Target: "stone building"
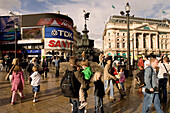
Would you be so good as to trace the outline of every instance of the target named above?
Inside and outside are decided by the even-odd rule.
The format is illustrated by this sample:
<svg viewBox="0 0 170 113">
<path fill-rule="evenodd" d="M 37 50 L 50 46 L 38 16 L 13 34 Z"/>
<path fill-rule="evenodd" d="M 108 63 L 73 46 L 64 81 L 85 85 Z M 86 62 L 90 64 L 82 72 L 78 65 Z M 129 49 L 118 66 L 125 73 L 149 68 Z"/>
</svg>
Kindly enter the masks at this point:
<svg viewBox="0 0 170 113">
<path fill-rule="evenodd" d="M 167 20 L 160 20 L 154 19 L 142 18 L 131 16 L 130 19 L 130 55 L 134 56 L 133 55 L 133 47 L 134 49 L 134 54 L 135 58 L 136 58 L 143 55 L 148 55 L 152 54 L 158 56 L 163 53 L 167 55 L 170 55 L 170 22 Z M 108 22 L 106 23 L 103 35 L 103 46 L 104 54 L 111 54 L 112 56 L 116 56 L 118 55 L 127 57 L 127 20 L 126 16 L 111 16 Z"/>
</svg>

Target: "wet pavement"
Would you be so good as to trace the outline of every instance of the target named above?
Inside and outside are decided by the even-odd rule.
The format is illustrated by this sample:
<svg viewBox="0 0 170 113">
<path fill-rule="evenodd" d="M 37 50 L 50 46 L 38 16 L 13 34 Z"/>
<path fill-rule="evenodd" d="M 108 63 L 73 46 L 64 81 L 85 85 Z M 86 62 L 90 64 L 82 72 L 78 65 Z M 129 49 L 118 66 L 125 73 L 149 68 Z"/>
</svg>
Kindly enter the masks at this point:
<svg viewBox="0 0 170 113">
<path fill-rule="evenodd" d="M 24 88 L 24 95 L 27 97 L 23 100 L 20 100 L 19 96 L 18 96 L 16 105 L 11 106 L 10 103 L 11 95 L 12 93 L 10 91 L 11 87 L 10 82 L 6 81 L 4 81 L 6 74 L 4 71 L 0 73 L 0 113 L 71 113 L 71 106 L 69 102 L 69 99 L 63 96 L 60 89 L 60 83 L 61 77 L 57 78 L 53 76 L 54 74 L 54 67 L 50 67 L 50 73 L 48 73 L 48 78 L 44 80 L 42 78 L 40 86 L 40 92 L 38 95 L 38 102 L 33 104 L 32 99 L 32 88 L 31 86 L 27 81 Z M 117 89 L 115 87 L 115 94 L 116 100 L 110 100 L 107 94 L 103 99 L 104 101 L 104 112 L 107 113 L 141 113 L 142 109 L 143 95 L 138 93 L 138 89 L 134 87 L 133 82 L 133 78 L 128 78 L 125 83 L 126 91 L 127 96 L 126 96 L 122 99 L 121 100 Z M 87 109 L 87 113 L 94 113 L 95 103 L 93 92 L 94 87 L 93 84 L 90 84 L 90 88 L 88 92 L 88 96 L 87 100 L 88 104 Z M 170 103 L 170 94 L 168 94 L 168 103 L 166 104 L 161 104 L 163 109 L 165 113 L 170 113 L 170 107 L 169 109 Z M 154 106 L 152 105 L 150 112 L 155 113 L 156 113 Z"/>
</svg>

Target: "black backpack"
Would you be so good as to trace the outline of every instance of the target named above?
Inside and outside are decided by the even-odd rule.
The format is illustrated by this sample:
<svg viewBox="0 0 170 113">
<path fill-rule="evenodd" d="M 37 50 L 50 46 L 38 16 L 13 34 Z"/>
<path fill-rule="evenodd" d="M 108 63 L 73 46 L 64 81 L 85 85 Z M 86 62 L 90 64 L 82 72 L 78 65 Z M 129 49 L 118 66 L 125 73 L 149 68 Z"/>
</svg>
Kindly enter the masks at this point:
<svg viewBox="0 0 170 113">
<path fill-rule="evenodd" d="M 145 69 L 143 70 L 138 73 L 137 74 L 135 77 L 137 81 L 137 85 L 138 84 L 140 88 L 144 86 L 145 86 L 144 77 L 144 73 L 147 68 L 150 68 L 151 68 L 151 73 L 153 73 L 153 69 L 150 67 L 148 67 Z"/>
<path fill-rule="evenodd" d="M 65 74 L 61 80 L 60 86 L 63 96 L 73 98 L 78 98 L 79 96 L 79 89 L 81 84 L 80 83 L 77 79 L 74 74 L 75 71 L 70 71 L 67 69 Z"/>
</svg>

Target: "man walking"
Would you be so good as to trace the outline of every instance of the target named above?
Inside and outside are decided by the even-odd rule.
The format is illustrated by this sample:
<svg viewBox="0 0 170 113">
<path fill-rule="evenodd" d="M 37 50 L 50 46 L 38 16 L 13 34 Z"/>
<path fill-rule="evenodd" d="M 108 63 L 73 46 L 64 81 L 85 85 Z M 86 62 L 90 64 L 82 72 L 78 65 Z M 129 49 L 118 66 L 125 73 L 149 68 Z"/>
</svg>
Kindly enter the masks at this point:
<svg viewBox="0 0 170 113">
<path fill-rule="evenodd" d="M 157 78 L 155 70 L 158 65 L 158 60 L 154 58 L 153 57 L 150 61 L 150 63 L 151 65 L 146 68 L 144 74 L 144 78 L 145 84 L 144 88 L 145 90 L 144 95 L 144 99 L 143 104 L 142 113 L 146 113 L 148 112 L 150 107 L 152 104 L 153 101 L 155 108 L 157 112 L 158 113 L 163 113 L 163 111 L 161 109 L 160 101 L 159 96 L 157 91 L 158 89 L 158 85 Z"/>
<path fill-rule="evenodd" d="M 55 61 L 56 73 L 56 77 L 60 76 L 59 75 L 59 71 L 60 65 L 59 64 L 60 62 L 57 56 Z"/>
<path fill-rule="evenodd" d="M 168 77 L 168 72 L 170 72 L 170 64 L 168 64 L 169 60 L 169 59 L 170 58 L 166 57 L 164 58 L 163 59 L 163 63 L 160 63 L 159 68 L 158 76 L 159 80 L 159 88 L 160 94 L 159 92 L 159 97 L 161 101 L 166 103 L 167 101 L 167 83 L 168 79 L 169 75 Z M 162 92 L 163 94 L 163 101 L 161 98 Z"/>
</svg>

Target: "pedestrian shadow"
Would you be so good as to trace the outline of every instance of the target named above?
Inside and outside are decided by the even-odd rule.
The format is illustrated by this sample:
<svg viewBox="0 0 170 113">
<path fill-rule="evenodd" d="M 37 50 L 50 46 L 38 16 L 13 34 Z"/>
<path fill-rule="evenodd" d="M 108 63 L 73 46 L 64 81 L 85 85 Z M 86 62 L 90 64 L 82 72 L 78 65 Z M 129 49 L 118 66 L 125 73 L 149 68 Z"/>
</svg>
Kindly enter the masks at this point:
<svg viewBox="0 0 170 113">
<path fill-rule="evenodd" d="M 60 87 L 55 87 L 57 88 L 53 88 L 41 91 L 40 89 L 40 92 L 38 94 L 38 98 L 48 97 L 50 98 L 47 98 L 40 101 L 42 101 L 47 100 L 53 98 L 54 98 L 53 95 L 56 95 L 56 97 L 63 95 L 62 94 L 61 90 L 60 92 Z M 26 98 L 21 102 L 27 102 L 32 100 L 33 98 L 32 94 L 34 93 L 29 93 L 25 94 Z M 52 96 L 53 97 L 51 97 L 48 96 Z"/>
</svg>

